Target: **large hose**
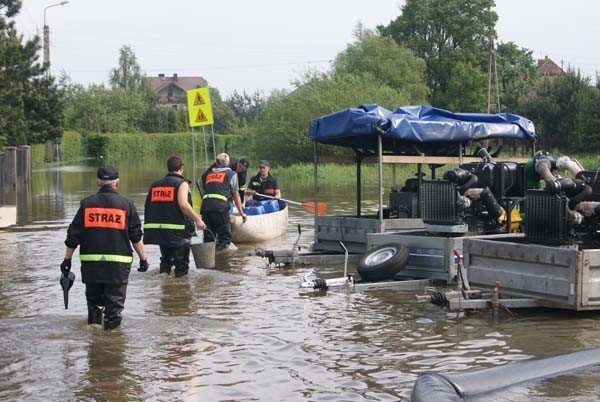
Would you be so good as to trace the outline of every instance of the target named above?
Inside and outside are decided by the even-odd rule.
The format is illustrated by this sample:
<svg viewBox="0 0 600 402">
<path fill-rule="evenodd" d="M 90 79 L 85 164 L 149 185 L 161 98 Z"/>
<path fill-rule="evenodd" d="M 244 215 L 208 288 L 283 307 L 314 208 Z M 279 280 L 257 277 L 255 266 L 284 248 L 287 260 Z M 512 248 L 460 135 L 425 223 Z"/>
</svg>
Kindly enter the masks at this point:
<svg viewBox="0 0 600 402">
<path fill-rule="evenodd" d="M 556 169 L 560 171 L 569 171 L 573 177 L 577 177 L 578 173 L 584 170 L 580 163 L 578 161 L 567 156 L 561 156 L 556 161 Z"/>
<path fill-rule="evenodd" d="M 576 208 L 576 211 L 583 215 L 585 217 L 589 217 L 593 215 L 597 214 L 598 211 L 600 211 L 600 202 L 596 201 L 585 201 L 579 203 Z"/>
<path fill-rule="evenodd" d="M 572 210 L 576 208 L 577 204 L 584 201 L 590 201 L 592 200 L 593 190 L 589 185 L 583 184 L 580 191 L 575 195 L 569 198 L 569 208 L 572 209 Z"/>
<path fill-rule="evenodd" d="M 489 215 L 496 221 L 501 216 L 502 212 L 502 208 L 491 191 L 486 186 L 481 193 L 480 196 L 481 199 L 484 204 L 485 205 Z"/>
<path fill-rule="evenodd" d="M 473 173 L 469 171 L 459 168 L 455 168 L 444 172 L 443 179 L 457 184 L 457 189 L 460 194 L 464 194 L 466 190 L 475 186 L 478 182 L 478 177 Z"/>
<path fill-rule="evenodd" d="M 559 178 L 551 181 L 546 181 L 545 190 L 555 194 L 562 192 L 569 198 L 569 209 L 574 210 L 580 202 L 588 201 L 592 200 L 593 189 L 582 180 L 578 179 L 564 178 Z"/>
<path fill-rule="evenodd" d="M 488 212 L 490 217 L 494 220 L 498 220 L 502 213 L 502 208 L 489 188 L 486 187 L 484 188 L 468 189 L 464 195 L 472 199 L 480 199 L 485 206 Z"/>
<path fill-rule="evenodd" d="M 547 182 L 556 180 L 556 177 L 551 173 L 552 167 L 552 161 L 545 157 L 536 160 L 535 165 L 535 170 L 540 177 Z"/>
<path fill-rule="evenodd" d="M 593 191 L 591 187 L 585 183 L 585 181 L 578 178 L 576 179 L 555 177 L 552 173 L 553 162 L 548 156 L 544 156 L 536 160 L 535 165 L 535 170 L 542 179 L 546 180 L 546 190 L 553 193 L 564 192 L 569 198 L 569 209 L 574 210 L 578 203 L 591 200 Z M 578 177 L 580 172 L 583 171 L 583 167 L 578 161 L 567 156 L 564 156 L 557 159 L 554 164 L 555 168 L 560 171 L 569 171 L 573 177 Z"/>
<path fill-rule="evenodd" d="M 430 372 L 420 374 L 414 385 L 411 397 L 411 402 L 426 402 L 430 401 L 443 402 L 457 402 L 462 401 L 467 397 L 473 397 L 507 387 L 541 378 L 549 378 L 592 365 L 600 364 L 600 348 L 596 348 L 545 358 L 528 360 L 508 365 L 480 370 L 468 373 L 447 375 Z"/>
<path fill-rule="evenodd" d="M 494 161 L 487 149 L 482 147 L 477 152 L 477 156 L 479 156 L 485 162 L 494 162 Z"/>
</svg>

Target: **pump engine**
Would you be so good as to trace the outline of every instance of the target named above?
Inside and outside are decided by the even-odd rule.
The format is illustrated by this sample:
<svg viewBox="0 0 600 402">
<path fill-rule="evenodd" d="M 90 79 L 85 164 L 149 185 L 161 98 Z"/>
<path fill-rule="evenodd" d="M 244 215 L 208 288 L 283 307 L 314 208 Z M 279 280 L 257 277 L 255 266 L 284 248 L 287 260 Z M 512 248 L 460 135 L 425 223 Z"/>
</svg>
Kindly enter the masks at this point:
<svg viewBox="0 0 600 402">
<path fill-rule="evenodd" d="M 534 178 L 539 180 L 543 184 L 543 188 L 527 190 L 525 201 L 526 225 L 525 231 L 527 239 L 534 242 L 561 245 L 596 245 L 600 244 L 600 236 L 598 230 L 600 222 L 600 178 L 596 171 L 585 171 L 578 161 L 567 156 L 563 156 L 555 160 L 549 153 L 540 151 L 531 159 L 535 174 Z M 562 177 L 563 173 L 568 173 L 570 177 Z"/>
<path fill-rule="evenodd" d="M 400 192 L 392 192 L 390 196 L 390 209 L 398 211 L 398 217 L 417 218 L 417 204 L 420 211 L 420 215 L 425 223 L 435 225 L 466 225 L 469 233 L 498 233 L 502 229 L 499 220 L 504 211 L 502 204 L 507 200 L 515 199 L 522 200 L 526 189 L 525 165 L 521 163 L 505 162 L 496 162 L 486 149 L 482 148 L 476 153 L 483 159 L 479 163 L 466 163 L 457 168 L 444 172 L 442 180 L 422 180 L 419 187 L 419 179 L 409 179 Z"/>
</svg>

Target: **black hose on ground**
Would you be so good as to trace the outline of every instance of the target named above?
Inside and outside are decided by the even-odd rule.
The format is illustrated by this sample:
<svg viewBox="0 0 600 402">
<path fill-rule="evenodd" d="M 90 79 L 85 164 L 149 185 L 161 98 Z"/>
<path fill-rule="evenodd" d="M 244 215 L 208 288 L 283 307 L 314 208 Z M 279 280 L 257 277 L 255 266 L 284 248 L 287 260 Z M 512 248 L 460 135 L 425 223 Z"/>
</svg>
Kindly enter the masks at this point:
<svg viewBox="0 0 600 402">
<path fill-rule="evenodd" d="M 529 360 L 507 365 L 460 374 L 445 375 L 437 373 L 426 373 L 420 374 L 413 388 L 410 402 L 423 402 L 427 401 L 446 402 L 456 402 L 461 401 L 465 398 L 479 396 L 494 391 L 521 383 L 543 378 L 550 378 L 589 366 L 600 364 L 600 347 L 551 357 Z"/>
<path fill-rule="evenodd" d="M 413 402 L 430 402 L 434 401 L 439 402 L 459 402 L 463 400 L 463 396 L 460 394 L 459 390 L 455 388 L 453 382 L 443 375 L 436 373 L 422 373 L 418 378 L 414 385 L 410 401 Z"/>
</svg>

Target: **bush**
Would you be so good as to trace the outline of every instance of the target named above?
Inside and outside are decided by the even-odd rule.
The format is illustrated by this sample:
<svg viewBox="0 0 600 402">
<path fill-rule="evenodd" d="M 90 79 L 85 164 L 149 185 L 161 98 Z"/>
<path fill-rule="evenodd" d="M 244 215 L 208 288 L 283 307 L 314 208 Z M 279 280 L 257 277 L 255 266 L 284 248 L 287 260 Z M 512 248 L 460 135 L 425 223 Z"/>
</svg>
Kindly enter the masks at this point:
<svg viewBox="0 0 600 402">
<path fill-rule="evenodd" d="M 88 139 L 88 155 L 97 158 L 102 156 L 107 160 L 115 161 L 133 158 L 157 158 L 166 157 L 173 154 L 177 155 L 188 154 L 192 146 L 192 133 L 158 134 L 91 134 Z M 228 134 L 215 135 L 216 153 L 227 152 L 237 157 L 245 156 L 247 144 L 244 136 Z M 204 137 L 202 133 L 195 132 L 194 136 L 196 152 L 200 154 L 204 154 Z M 206 133 L 206 139 L 209 158 L 212 159 L 213 151 L 212 137 L 210 133 Z"/>
</svg>

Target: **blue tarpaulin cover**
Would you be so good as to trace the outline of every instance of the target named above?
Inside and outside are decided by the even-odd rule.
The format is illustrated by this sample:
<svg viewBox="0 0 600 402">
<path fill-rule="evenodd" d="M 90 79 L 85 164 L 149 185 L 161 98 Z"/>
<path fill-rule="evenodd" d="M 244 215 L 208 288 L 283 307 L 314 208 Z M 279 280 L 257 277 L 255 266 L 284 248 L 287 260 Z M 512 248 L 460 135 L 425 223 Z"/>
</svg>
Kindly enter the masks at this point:
<svg viewBox="0 0 600 402">
<path fill-rule="evenodd" d="M 354 148 L 359 150 L 372 151 L 377 150 L 377 135 L 382 134 L 384 152 L 404 154 L 424 152 L 437 155 L 454 154 L 459 143 L 489 139 L 517 139 L 534 143 L 537 138 L 534 125 L 530 120 L 517 115 L 505 113 L 500 114 L 456 113 L 441 109 L 427 106 L 408 106 L 398 108 L 393 112 L 374 104 L 367 104 L 354 108 L 349 108 L 312 120 L 309 130 L 311 140 L 321 143 Z"/>
</svg>

